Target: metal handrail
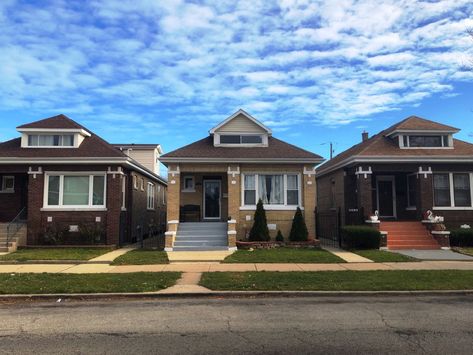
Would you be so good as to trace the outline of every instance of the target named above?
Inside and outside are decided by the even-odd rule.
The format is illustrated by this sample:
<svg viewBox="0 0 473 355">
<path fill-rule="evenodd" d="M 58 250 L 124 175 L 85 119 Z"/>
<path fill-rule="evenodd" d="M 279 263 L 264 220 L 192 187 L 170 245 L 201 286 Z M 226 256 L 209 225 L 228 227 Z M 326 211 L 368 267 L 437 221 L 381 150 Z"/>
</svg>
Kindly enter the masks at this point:
<svg viewBox="0 0 473 355">
<path fill-rule="evenodd" d="M 23 217 L 27 210 L 25 206 L 17 215 L 7 226 L 7 230 L 6 247 L 8 248 L 11 238 L 15 236 L 16 234 L 20 229 L 22 225 L 21 221 Z"/>
</svg>

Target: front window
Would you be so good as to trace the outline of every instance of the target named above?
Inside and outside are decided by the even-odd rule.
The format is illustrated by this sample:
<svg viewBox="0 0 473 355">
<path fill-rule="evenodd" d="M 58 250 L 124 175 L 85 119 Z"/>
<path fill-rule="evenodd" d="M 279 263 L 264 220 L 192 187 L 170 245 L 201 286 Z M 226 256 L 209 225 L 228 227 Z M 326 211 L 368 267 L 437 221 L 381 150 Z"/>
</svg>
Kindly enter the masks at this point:
<svg viewBox="0 0 473 355">
<path fill-rule="evenodd" d="M 273 206 L 298 206 L 300 203 L 300 186 L 299 175 L 295 174 L 245 174 L 243 180 L 243 201 L 245 206 L 255 206 L 259 198 L 262 200 L 263 204 Z"/>
<path fill-rule="evenodd" d="M 450 146 L 449 141 L 448 135 L 410 135 L 406 136 L 403 136 L 403 143 L 404 147 L 411 148 L 435 148 L 448 147 Z"/>
<path fill-rule="evenodd" d="M 155 207 L 155 188 L 154 184 L 150 183 L 148 183 L 147 198 L 147 208 L 150 209 L 154 209 Z"/>
<path fill-rule="evenodd" d="M 192 176 L 188 176 L 184 177 L 184 183 L 183 181 L 184 186 L 183 190 L 186 191 L 194 192 L 195 190 L 195 184 L 194 177 Z"/>
<path fill-rule="evenodd" d="M 76 175 L 57 175 L 51 174 L 47 176 L 46 188 L 47 187 L 45 203 L 46 207 L 91 207 L 89 208 L 105 207 L 105 175 L 85 175 L 80 174 Z"/>
<path fill-rule="evenodd" d="M 436 207 L 472 207 L 472 192 L 471 190 L 473 178 L 473 174 L 469 173 L 443 173 L 439 174 L 434 174 L 434 202 Z"/>
<path fill-rule="evenodd" d="M 221 135 L 220 138 L 220 143 L 223 144 L 260 144 L 264 141 L 261 135 L 233 135 L 227 134 L 229 135 Z"/>
<path fill-rule="evenodd" d="M 1 191 L 4 192 L 14 192 L 15 180 L 13 176 L 4 176 L 2 177 L 1 186 Z"/>
<path fill-rule="evenodd" d="M 74 144 L 74 135 L 28 135 L 28 146 L 33 147 L 72 147 Z"/>
</svg>

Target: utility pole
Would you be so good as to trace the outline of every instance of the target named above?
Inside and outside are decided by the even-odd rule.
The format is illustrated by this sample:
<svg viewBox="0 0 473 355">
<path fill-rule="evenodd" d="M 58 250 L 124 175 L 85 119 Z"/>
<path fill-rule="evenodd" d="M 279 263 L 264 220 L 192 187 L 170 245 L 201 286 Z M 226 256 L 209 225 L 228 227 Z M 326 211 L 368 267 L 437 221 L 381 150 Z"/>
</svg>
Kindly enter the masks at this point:
<svg viewBox="0 0 473 355">
<path fill-rule="evenodd" d="M 334 150 L 333 148 L 333 144 L 334 146 L 333 142 L 326 142 L 319 145 L 324 145 L 329 144 L 330 150 L 330 155 L 329 153 L 330 159 L 330 161 L 333 157 Z"/>
</svg>

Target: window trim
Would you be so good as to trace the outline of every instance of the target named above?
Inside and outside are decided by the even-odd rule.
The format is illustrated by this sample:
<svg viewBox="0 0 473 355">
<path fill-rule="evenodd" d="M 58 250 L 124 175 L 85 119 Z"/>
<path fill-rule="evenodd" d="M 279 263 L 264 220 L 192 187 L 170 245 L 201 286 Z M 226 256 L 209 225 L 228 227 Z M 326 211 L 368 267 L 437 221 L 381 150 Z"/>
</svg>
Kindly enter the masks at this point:
<svg viewBox="0 0 473 355">
<path fill-rule="evenodd" d="M 0 193 L 14 193 L 15 191 L 15 176 L 9 175 L 4 175 L 3 177 L 2 175 L 1 188 Z M 11 179 L 13 182 L 13 187 L 11 188 L 5 188 L 6 182 L 7 179 Z"/>
<path fill-rule="evenodd" d="M 301 174 L 297 172 L 291 173 L 285 172 L 264 171 L 260 172 L 248 172 L 241 174 L 241 199 L 240 210 L 255 210 L 257 203 L 259 199 L 259 175 L 283 175 L 283 190 L 284 188 L 283 199 L 284 199 L 283 204 L 264 204 L 264 208 L 267 210 L 296 210 L 298 206 L 302 210 L 304 209 L 302 203 L 302 183 Z M 255 177 L 256 204 L 254 205 L 245 205 L 244 195 L 245 189 L 244 183 L 246 175 L 254 175 Z M 287 175 L 293 175 L 297 176 L 298 188 L 298 205 L 287 205 Z"/>
<path fill-rule="evenodd" d="M 55 172 L 51 171 L 49 172 L 45 172 L 43 196 L 43 206 L 40 211 L 51 211 L 57 210 L 62 211 L 66 210 L 101 211 L 106 210 L 107 202 L 107 173 L 98 171 L 88 172 L 76 172 L 72 171 L 64 172 Z M 64 177 L 69 176 L 89 176 L 89 196 L 88 205 L 63 205 L 64 181 Z M 93 179 L 97 176 L 104 177 L 104 192 L 103 205 L 93 205 Z M 48 205 L 49 187 L 49 180 L 50 176 L 59 176 L 59 205 Z"/>
<path fill-rule="evenodd" d="M 183 177 L 183 181 L 182 192 L 194 192 L 196 191 L 195 186 L 195 177 L 190 175 L 188 175 Z M 192 187 L 190 188 L 186 188 L 186 179 L 190 179 L 192 182 Z"/>
<path fill-rule="evenodd" d="M 141 191 L 145 191 L 145 179 L 142 177 L 141 176 L 140 183 Z"/>
<path fill-rule="evenodd" d="M 59 133 L 35 133 L 27 134 L 26 143 L 26 147 L 29 148 L 56 148 L 64 149 L 77 148 L 78 136 L 77 134 L 73 133 L 61 133 L 57 132 Z M 39 145 L 39 137 L 41 136 L 59 136 L 62 143 L 64 135 L 65 136 L 72 136 L 72 145 L 56 145 L 58 146 L 52 145 Z M 33 135 L 38 137 L 38 145 L 31 145 L 30 143 L 30 139 Z"/>
<path fill-rule="evenodd" d="M 405 134 L 399 135 L 399 144 L 401 149 L 453 149 L 453 142 L 452 135 L 450 134 L 444 134 L 440 133 L 436 134 L 432 133 L 426 134 L 414 134 L 408 133 L 410 134 Z M 410 144 L 410 137 L 413 136 L 421 136 L 430 137 L 437 136 L 441 137 L 441 142 L 442 146 L 437 147 L 433 146 L 429 147 L 411 147 Z M 445 139 L 444 141 L 445 136 L 446 138 L 447 145 L 445 145 Z"/>
<path fill-rule="evenodd" d="M 417 202 L 414 206 L 411 202 L 410 199 L 410 186 L 409 179 L 414 176 L 414 178 L 415 176 L 417 181 L 418 177 L 417 173 L 412 173 L 414 174 L 409 174 L 406 176 L 406 180 L 407 204 L 406 210 L 417 210 Z M 416 185 L 415 191 L 417 194 L 417 187 Z"/>
<path fill-rule="evenodd" d="M 448 174 L 449 176 L 450 202 L 450 206 L 437 206 L 433 205 L 433 211 L 434 210 L 473 210 L 473 172 L 462 171 L 448 172 L 442 171 L 438 171 L 433 173 L 433 175 L 438 174 Z M 470 190 L 470 200 L 471 206 L 455 206 L 454 185 L 453 174 L 469 174 Z M 435 190 L 434 181 L 432 181 L 432 190 L 433 204 L 435 203 Z"/>
<path fill-rule="evenodd" d="M 133 188 L 136 190 L 138 190 L 138 179 L 137 175 L 134 175 L 133 173 L 132 177 L 133 181 Z"/>
<path fill-rule="evenodd" d="M 127 177 L 128 176 L 124 175 L 122 177 L 122 182 L 121 186 L 122 190 L 121 192 L 122 198 L 122 203 L 121 207 L 122 211 L 126 211 L 127 210 L 126 206 L 127 184 Z"/>
<path fill-rule="evenodd" d="M 156 191 L 155 186 L 153 183 L 149 182 L 147 184 L 147 210 L 155 210 L 155 201 Z"/>
</svg>

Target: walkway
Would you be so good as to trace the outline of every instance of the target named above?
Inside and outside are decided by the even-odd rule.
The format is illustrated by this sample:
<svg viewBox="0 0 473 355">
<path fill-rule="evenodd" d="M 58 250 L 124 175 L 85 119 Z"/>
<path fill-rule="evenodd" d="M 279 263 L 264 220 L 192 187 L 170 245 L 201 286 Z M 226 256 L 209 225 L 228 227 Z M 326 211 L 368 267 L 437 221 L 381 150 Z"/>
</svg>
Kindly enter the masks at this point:
<svg viewBox="0 0 473 355">
<path fill-rule="evenodd" d="M 422 260 L 436 260 L 467 261 L 473 261 L 473 257 L 448 250 L 390 250 L 391 252 L 395 252 L 404 255 L 416 258 Z"/>
<path fill-rule="evenodd" d="M 342 259 L 348 263 L 372 263 L 373 261 L 354 253 L 344 250 L 337 248 L 326 246 L 321 247 Z"/>
<path fill-rule="evenodd" d="M 120 273 L 143 272 L 164 272 L 169 271 L 189 273 L 216 272 L 275 271 L 283 272 L 306 271 L 343 271 L 347 270 L 358 271 L 381 270 L 473 270 L 473 262 L 463 261 L 424 261 L 420 262 L 353 263 L 327 264 L 256 264 L 252 263 L 244 264 L 193 263 L 185 263 L 146 265 L 125 265 L 115 266 L 103 264 L 81 264 L 77 265 L 69 264 L 18 264 L 0 265 L 0 273 Z"/>
</svg>

